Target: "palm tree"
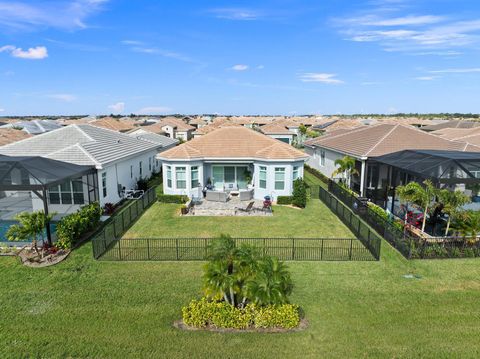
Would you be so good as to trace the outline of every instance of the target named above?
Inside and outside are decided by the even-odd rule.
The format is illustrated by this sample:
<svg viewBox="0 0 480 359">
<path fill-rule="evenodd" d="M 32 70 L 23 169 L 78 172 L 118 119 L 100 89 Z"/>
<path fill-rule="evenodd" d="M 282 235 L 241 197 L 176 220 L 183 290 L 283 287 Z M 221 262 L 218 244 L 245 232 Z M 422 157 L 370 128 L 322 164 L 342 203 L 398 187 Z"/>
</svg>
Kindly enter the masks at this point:
<svg viewBox="0 0 480 359">
<path fill-rule="evenodd" d="M 38 239 L 45 240 L 45 228 L 49 224 L 53 217 L 53 214 L 45 215 L 44 211 L 37 211 L 33 212 L 23 212 L 15 216 L 15 219 L 20 223 L 10 226 L 6 234 L 6 238 L 10 241 L 32 241 L 32 248 L 40 257 L 40 253 L 38 249 Z"/>
<path fill-rule="evenodd" d="M 456 222 L 452 226 L 452 230 L 457 231 L 461 234 L 465 241 L 468 239 L 473 242 L 475 242 L 480 231 L 480 211 L 466 211 L 458 215 Z"/>
<path fill-rule="evenodd" d="M 438 194 L 440 201 L 444 206 L 443 211 L 444 213 L 448 214 L 448 219 L 445 232 L 445 236 L 447 236 L 449 231 L 450 226 L 452 219 L 454 219 L 458 216 L 459 212 L 459 208 L 471 201 L 469 196 L 466 195 L 460 191 L 451 191 L 447 189 L 443 189 L 438 192 Z"/>
<path fill-rule="evenodd" d="M 426 223 L 426 219 L 429 208 L 431 203 L 435 201 L 438 191 L 430 180 L 426 180 L 423 182 L 424 186 L 416 182 L 411 182 L 406 185 L 397 187 L 396 192 L 401 200 L 419 205 L 423 210 L 423 220 L 421 229 L 424 233 Z"/>
<path fill-rule="evenodd" d="M 343 158 L 335 160 L 334 164 L 338 167 L 337 168 L 332 174 L 332 178 L 338 175 L 341 175 L 342 182 L 344 182 L 349 185 L 351 176 L 354 175 L 358 175 L 359 173 L 357 169 L 355 167 L 355 159 L 349 156 L 344 156 Z"/>
<path fill-rule="evenodd" d="M 293 286 L 290 274 L 286 265 L 274 257 L 266 257 L 258 262 L 258 270 L 252 278 L 247 282 L 246 287 L 247 295 L 254 303 L 259 305 L 278 304 L 288 303 L 288 295 L 292 293 Z"/>
</svg>

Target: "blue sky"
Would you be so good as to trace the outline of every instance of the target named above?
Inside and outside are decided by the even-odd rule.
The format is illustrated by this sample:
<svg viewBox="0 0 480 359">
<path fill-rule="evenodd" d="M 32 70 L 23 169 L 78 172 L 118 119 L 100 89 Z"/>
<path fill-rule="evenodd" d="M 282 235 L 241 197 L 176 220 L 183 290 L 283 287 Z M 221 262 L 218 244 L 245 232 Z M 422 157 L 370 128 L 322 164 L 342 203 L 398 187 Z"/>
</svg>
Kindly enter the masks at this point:
<svg viewBox="0 0 480 359">
<path fill-rule="evenodd" d="M 10 1 L 0 0 L 0 115 L 140 113 L 151 114 L 183 113 L 262 114 L 309 114 L 422 112 L 480 112 L 480 2 L 476 0 L 377 0 L 355 1 L 327 0 L 305 1 L 276 0 L 262 1 L 170 1 L 114 0 Z"/>
</svg>

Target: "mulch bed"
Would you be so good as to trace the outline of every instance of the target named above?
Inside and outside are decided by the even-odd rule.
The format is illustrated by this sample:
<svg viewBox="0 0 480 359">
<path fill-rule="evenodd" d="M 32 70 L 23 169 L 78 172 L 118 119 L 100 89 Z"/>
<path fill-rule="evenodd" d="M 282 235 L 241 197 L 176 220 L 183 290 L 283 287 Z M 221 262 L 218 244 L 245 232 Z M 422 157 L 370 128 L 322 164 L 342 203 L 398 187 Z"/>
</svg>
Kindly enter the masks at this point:
<svg viewBox="0 0 480 359">
<path fill-rule="evenodd" d="M 36 252 L 33 250 L 25 248 L 25 249 L 19 252 L 18 255 L 22 264 L 28 267 L 39 268 L 51 266 L 59 263 L 68 257 L 71 252 L 70 250 L 60 250 L 53 254 L 46 254 L 43 258 L 39 258 Z"/>
<path fill-rule="evenodd" d="M 204 331 L 224 333 L 279 333 L 298 332 L 307 329 L 308 325 L 308 321 L 305 319 L 301 319 L 299 326 L 295 328 L 290 329 L 278 328 L 250 328 L 244 329 L 224 328 L 208 327 L 202 328 L 192 327 L 187 325 L 181 320 L 175 321 L 173 324 L 174 327 L 181 330 L 192 331 Z"/>
</svg>

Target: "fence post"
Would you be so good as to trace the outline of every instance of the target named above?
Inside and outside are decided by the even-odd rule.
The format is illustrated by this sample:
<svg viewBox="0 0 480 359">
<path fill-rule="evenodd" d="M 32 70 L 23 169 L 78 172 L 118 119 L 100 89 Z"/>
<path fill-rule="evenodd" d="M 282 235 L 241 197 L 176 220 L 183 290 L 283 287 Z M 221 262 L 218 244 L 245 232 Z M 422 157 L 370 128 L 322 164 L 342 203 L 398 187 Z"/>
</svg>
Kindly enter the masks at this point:
<svg viewBox="0 0 480 359">
<path fill-rule="evenodd" d="M 324 244 L 324 240 L 322 237 L 321 249 L 321 253 L 320 260 L 323 260 L 323 256 Z"/>
<path fill-rule="evenodd" d="M 115 219 L 114 217 L 112 222 L 113 228 L 113 232 L 115 240 L 117 236 L 116 232 L 116 228 Z"/>
<path fill-rule="evenodd" d="M 147 238 L 147 250 L 148 260 L 150 260 L 151 259 L 150 254 L 150 238 Z"/>
<path fill-rule="evenodd" d="M 121 240 L 116 241 L 118 242 L 118 246 L 119 258 L 120 262 L 122 260 L 121 249 Z"/>
<path fill-rule="evenodd" d="M 207 257 L 207 238 L 205 238 L 204 241 L 204 258 L 206 261 Z"/>
<path fill-rule="evenodd" d="M 178 238 L 176 238 L 176 259 L 178 262 L 179 258 L 179 245 Z"/>
<path fill-rule="evenodd" d="M 350 246 L 349 259 L 351 262 L 352 258 L 353 242 L 353 239 L 350 239 L 350 243 L 351 241 Z"/>
<path fill-rule="evenodd" d="M 295 258 L 295 238 L 292 238 L 292 260 L 296 259 Z"/>
<path fill-rule="evenodd" d="M 124 211 L 120 212 L 122 213 L 122 234 L 125 230 L 125 226 L 124 215 Z"/>
<path fill-rule="evenodd" d="M 263 238 L 263 256 L 267 255 L 266 254 L 266 240 L 267 239 Z"/>
</svg>

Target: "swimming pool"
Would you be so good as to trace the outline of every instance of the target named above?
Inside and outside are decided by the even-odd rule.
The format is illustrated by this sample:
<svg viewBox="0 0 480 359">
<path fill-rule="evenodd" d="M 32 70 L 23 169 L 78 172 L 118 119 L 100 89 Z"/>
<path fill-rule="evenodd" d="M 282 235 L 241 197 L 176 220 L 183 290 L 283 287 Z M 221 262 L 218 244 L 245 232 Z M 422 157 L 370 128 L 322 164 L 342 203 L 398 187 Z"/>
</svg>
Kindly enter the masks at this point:
<svg viewBox="0 0 480 359">
<path fill-rule="evenodd" d="M 18 224 L 18 221 L 12 220 L 0 220 L 0 243 L 2 242 L 6 242 L 10 244 L 11 245 L 15 243 L 15 244 L 20 245 L 22 245 L 26 242 L 10 242 L 6 237 L 6 233 L 10 227 L 11 226 L 15 224 Z M 56 231 L 57 223 L 53 222 L 50 225 L 51 232 L 53 235 Z M 46 230 L 45 232 L 45 237 L 46 235 Z"/>
</svg>

